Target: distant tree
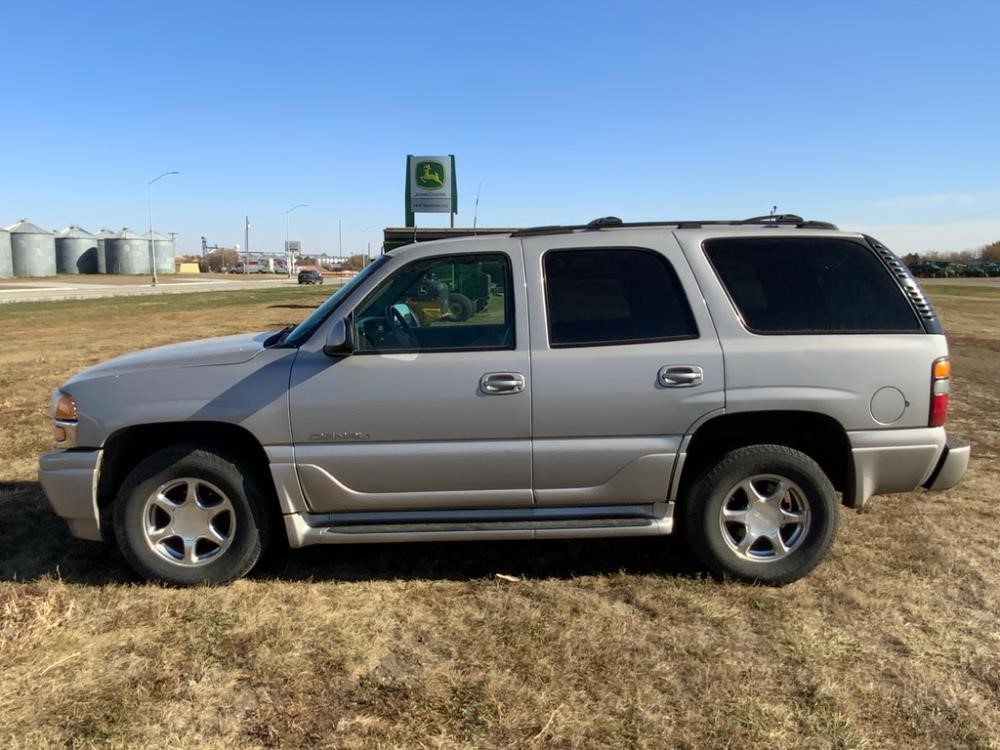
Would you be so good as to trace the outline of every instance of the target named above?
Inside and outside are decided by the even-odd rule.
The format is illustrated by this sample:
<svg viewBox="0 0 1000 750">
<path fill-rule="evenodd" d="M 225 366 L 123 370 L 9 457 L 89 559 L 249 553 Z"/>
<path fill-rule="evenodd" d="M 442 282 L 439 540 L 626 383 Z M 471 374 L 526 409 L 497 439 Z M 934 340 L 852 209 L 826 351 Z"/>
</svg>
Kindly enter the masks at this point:
<svg viewBox="0 0 1000 750">
<path fill-rule="evenodd" d="M 1000 262 L 1000 241 L 996 241 L 983 247 L 981 253 L 981 257 L 984 262 Z"/>
<path fill-rule="evenodd" d="M 235 249 L 222 249 L 213 251 L 198 262 L 204 271 L 221 272 L 232 270 L 238 261 L 239 257 Z"/>
<path fill-rule="evenodd" d="M 367 264 L 368 260 L 367 256 L 362 254 L 356 254 L 351 256 L 340 265 L 343 270 L 355 271 L 359 271 Z"/>
<path fill-rule="evenodd" d="M 915 264 L 919 263 L 923 260 L 918 252 L 912 252 L 907 254 L 903 257 L 903 261 L 908 267 L 912 268 Z"/>
</svg>

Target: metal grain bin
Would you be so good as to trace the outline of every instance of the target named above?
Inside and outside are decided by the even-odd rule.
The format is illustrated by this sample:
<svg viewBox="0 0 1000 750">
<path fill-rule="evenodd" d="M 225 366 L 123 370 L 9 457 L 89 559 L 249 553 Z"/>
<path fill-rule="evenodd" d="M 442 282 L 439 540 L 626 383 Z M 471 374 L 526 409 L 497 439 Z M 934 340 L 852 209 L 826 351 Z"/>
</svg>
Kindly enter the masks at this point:
<svg viewBox="0 0 1000 750">
<path fill-rule="evenodd" d="M 110 252 L 110 247 L 107 240 L 115 236 L 115 233 L 111 230 L 103 227 L 95 236 L 97 243 L 97 273 L 102 274 L 108 273 L 108 259 Z"/>
<path fill-rule="evenodd" d="M 176 262 L 175 257 L 176 255 L 174 239 L 154 231 L 153 236 L 154 254 L 156 265 L 156 270 L 158 274 L 172 274 L 176 273 Z M 143 235 L 148 244 L 149 235 L 149 231 Z"/>
<path fill-rule="evenodd" d="M 55 234 L 30 223 L 26 218 L 8 228 L 10 234 L 13 275 L 17 277 L 31 277 L 54 276 L 56 272 Z"/>
<path fill-rule="evenodd" d="M 68 274 L 93 274 L 98 273 L 98 250 L 97 237 L 76 225 L 72 225 L 57 233 L 55 237 L 57 272 Z"/>
<path fill-rule="evenodd" d="M 107 272 L 114 274 L 134 275 L 151 273 L 151 267 L 148 241 L 143 237 L 132 232 L 126 228 L 106 240 L 109 251 L 107 263 Z"/>
<path fill-rule="evenodd" d="M 13 276 L 13 272 L 10 235 L 6 229 L 0 228 L 0 278 L 7 278 Z"/>
</svg>

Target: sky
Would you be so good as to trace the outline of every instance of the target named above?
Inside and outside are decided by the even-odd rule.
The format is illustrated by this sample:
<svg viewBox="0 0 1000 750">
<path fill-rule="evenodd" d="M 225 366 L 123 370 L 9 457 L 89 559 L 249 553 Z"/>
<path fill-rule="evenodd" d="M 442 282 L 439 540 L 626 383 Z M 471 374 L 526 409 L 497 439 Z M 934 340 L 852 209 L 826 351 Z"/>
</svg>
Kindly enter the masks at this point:
<svg viewBox="0 0 1000 750">
<path fill-rule="evenodd" d="M 179 252 L 198 252 L 201 236 L 218 245 L 242 244 L 244 216 L 250 216 L 252 250 L 279 251 L 285 238 L 286 209 L 305 202 L 287 218 L 305 253 L 347 254 L 381 246 L 381 228 L 404 224 L 405 155 L 455 155 L 459 197 L 458 226 L 518 226 L 581 222 L 612 214 L 627 220 L 740 218 L 768 213 L 771 207 L 873 234 L 897 252 L 970 249 L 1000 239 L 1000 2 L 978 2 L 475 2 L 151 2 L 5 2 L 1 2 L 5 41 L 0 45 L 0 90 L 5 94 L 0 129 L 0 227 L 25 217 L 47 228 L 148 229 L 147 182 L 165 171 L 178 171 L 151 186 L 156 230 L 177 233 Z M 447 226 L 447 214 L 417 214 L 417 226 Z"/>
</svg>

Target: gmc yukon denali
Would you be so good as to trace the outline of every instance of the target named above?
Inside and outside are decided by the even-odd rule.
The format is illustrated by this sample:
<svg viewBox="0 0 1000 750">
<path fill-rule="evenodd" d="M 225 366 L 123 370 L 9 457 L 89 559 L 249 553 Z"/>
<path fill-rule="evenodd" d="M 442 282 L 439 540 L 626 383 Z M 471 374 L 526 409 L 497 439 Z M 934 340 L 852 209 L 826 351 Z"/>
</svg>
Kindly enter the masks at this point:
<svg viewBox="0 0 1000 750">
<path fill-rule="evenodd" d="M 53 507 L 78 538 L 116 540 L 128 562 L 145 578 L 181 585 L 224 582 L 246 574 L 278 534 L 292 546 L 409 541 L 557 539 L 683 534 L 705 568 L 716 575 L 771 584 L 792 582 L 820 564 L 836 536 L 839 504 L 860 509 L 874 494 L 947 489 L 960 481 L 969 461 L 969 446 L 945 434 L 950 370 L 947 344 L 935 311 L 901 261 L 873 238 L 789 214 L 738 221 L 623 223 L 619 218 L 411 245 L 382 255 L 292 329 L 160 347 L 113 359 L 74 376 L 52 395 L 56 450 L 41 457 L 40 479 Z"/>
</svg>

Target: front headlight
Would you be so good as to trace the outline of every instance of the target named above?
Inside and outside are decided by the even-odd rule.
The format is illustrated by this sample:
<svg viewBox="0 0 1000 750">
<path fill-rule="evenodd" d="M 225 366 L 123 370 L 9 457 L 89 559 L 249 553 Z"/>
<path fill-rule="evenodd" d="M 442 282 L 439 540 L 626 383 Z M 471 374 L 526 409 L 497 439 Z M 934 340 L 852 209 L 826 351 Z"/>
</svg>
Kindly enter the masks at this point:
<svg viewBox="0 0 1000 750">
<path fill-rule="evenodd" d="M 71 448 L 76 446 L 76 430 L 78 419 L 78 409 L 75 400 L 70 394 L 57 390 L 53 395 L 51 412 L 53 420 L 54 438 L 57 448 Z"/>
<path fill-rule="evenodd" d="M 64 392 L 58 391 L 54 400 L 52 411 L 52 415 L 54 420 L 66 422 L 76 422 L 78 418 L 78 414 L 77 405 L 74 398 L 69 394 Z"/>
</svg>

